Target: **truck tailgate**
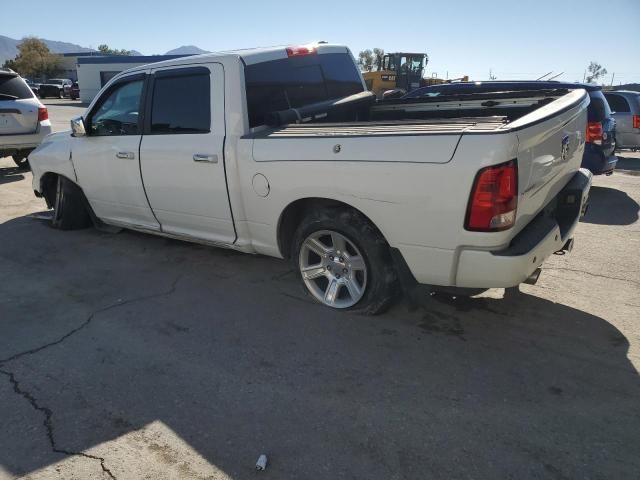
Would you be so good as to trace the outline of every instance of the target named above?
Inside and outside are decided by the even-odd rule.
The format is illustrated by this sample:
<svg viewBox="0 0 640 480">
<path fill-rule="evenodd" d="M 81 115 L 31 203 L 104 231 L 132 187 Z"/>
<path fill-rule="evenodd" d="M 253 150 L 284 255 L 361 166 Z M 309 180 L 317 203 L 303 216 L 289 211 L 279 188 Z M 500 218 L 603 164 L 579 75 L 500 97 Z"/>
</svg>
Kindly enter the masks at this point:
<svg viewBox="0 0 640 480">
<path fill-rule="evenodd" d="M 585 134 L 587 122 L 587 107 L 589 103 L 589 97 L 585 90 L 575 90 L 510 124 L 508 128 L 516 134 L 518 141 L 518 151 L 517 156 L 518 164 L 519 198 L 515 232 L 528 224 L 558 193 L 571 179 L 580 167 L 585 146 Z"/>
</svg>

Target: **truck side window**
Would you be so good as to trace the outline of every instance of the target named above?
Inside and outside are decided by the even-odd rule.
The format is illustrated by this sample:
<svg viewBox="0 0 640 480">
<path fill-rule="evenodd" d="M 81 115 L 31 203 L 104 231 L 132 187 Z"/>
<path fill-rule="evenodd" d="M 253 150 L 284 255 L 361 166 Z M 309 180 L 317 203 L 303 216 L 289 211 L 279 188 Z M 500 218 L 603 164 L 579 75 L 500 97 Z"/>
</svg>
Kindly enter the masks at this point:
<svg viewBox="0 0 640 480">
<path fill-rule="evenodd" d="M 182 134 L 209 133 L 211 121 L 210 92 L 210 73 L 183 74 L 172 76 L 170 71 L 165 71 L 163 75 L 155 78 L 153 91 L 151 117 L 151 134 Z"/>
<path fill-rule="evenodd" d="M 139 116 L 141 96 L 144 80 L 138 80 L 119 85 L 106 96 L 104 100 L 101 100 L 98 108 L 92 114 L 90 120 L 90 135 L 97 136 L 140 135 L 141 133 L 139 126 Z"/>
</svg>

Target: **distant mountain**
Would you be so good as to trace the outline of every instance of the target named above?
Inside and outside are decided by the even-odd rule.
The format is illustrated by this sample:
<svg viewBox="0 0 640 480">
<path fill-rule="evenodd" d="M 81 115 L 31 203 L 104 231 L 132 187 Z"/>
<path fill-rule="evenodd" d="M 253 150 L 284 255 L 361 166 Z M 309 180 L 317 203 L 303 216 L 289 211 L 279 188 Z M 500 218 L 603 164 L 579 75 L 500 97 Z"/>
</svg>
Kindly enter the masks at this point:
<svg viewBox="0 0 640 480">
<path fill-rule="evenodd" d="M 130 55 L 133 56 L 142 56 L 144 55 L 140 52 L 136 50 L 130 50 Z"/>
<path fill-rule="evenodd" d="M 40 39 L 45 42 L 52 53 L 66 53 L 89 52 L 94 52 L 97 50 L 84 47 L 71 43 L 44 39 Z M 17 46 L 23 41 L 0 35 L 0 67 L 6 60 L 15 58 L 18 52 Z M 193 45 L 186 45 L 166 52 L 166 55 L 183 55 L 211 53 Z M 130 50 L 130 55 L 140 56 L 143 55 L 140 51 Z"/>
<path fill-rule="evenodd" d="M 8 59 L 14 59 L 18 52 L 17 45 L 22 41 L 20 40 L 0 35 L 0 65 Z M 83 47 L 79 45 L 71 43 L 51 40 L 42 39 L 47 45 L 50 50 L 55 53 L 64 53 L 87 52 L 95 51 L 95 50 Z"/>
<path fill-rule="evenodd" d="M 212 53 L 210 52 L 199 48 L 199 47 L 192 45 L 188 45 L 186 46 L 182 46 L 178 48 L 169 51 L 164 55 L 182 55 L 195 54 L 199 54 Z"/>
</svg>

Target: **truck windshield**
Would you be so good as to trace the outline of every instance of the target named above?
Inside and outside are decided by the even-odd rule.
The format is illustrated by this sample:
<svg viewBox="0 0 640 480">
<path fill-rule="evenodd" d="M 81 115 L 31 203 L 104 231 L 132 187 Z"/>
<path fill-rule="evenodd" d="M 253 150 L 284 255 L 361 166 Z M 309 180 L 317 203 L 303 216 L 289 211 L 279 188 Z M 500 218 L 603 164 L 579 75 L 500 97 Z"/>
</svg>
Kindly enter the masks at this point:
<svg viewBox="0 0 640 480">
<path fill-rule="evenodd" d="M 265 115 L 277 111 L 300 107 L 323 101 L 343 98 L 363 91 L 364 89 L 360 75 L 351 56 L 346 53 L 331 53 L 295 57 L 265 62 L 247 66 L 245 72 L 248 111 L 250 127 L 255 127 L 264 124 Z"/>
</svg>

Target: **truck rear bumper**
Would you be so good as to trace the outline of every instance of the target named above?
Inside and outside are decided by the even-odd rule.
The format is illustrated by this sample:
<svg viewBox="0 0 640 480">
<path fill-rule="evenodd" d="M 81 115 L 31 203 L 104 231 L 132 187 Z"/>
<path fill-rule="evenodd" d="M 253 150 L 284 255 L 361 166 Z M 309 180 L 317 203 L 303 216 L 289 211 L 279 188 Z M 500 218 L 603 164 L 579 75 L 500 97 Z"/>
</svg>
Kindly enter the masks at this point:
<svg viewBox="0 0 640 480">
<path fill-rule="evenodd" d="M 588 195 L 592 179 L 591 173 L 585 169 L 580 169 L 552 202 L 526 227 L 514 238 L 508 248 L 498 251 L 485 251 L 465 248 L 461 250 L 458 259 L 455 286 L 469 288 L 513 287 L 523 282 L 554 252 L 562 250 L 571 238 L 579 220 L 585 212 L 588 204 Z"/>
</svg>

